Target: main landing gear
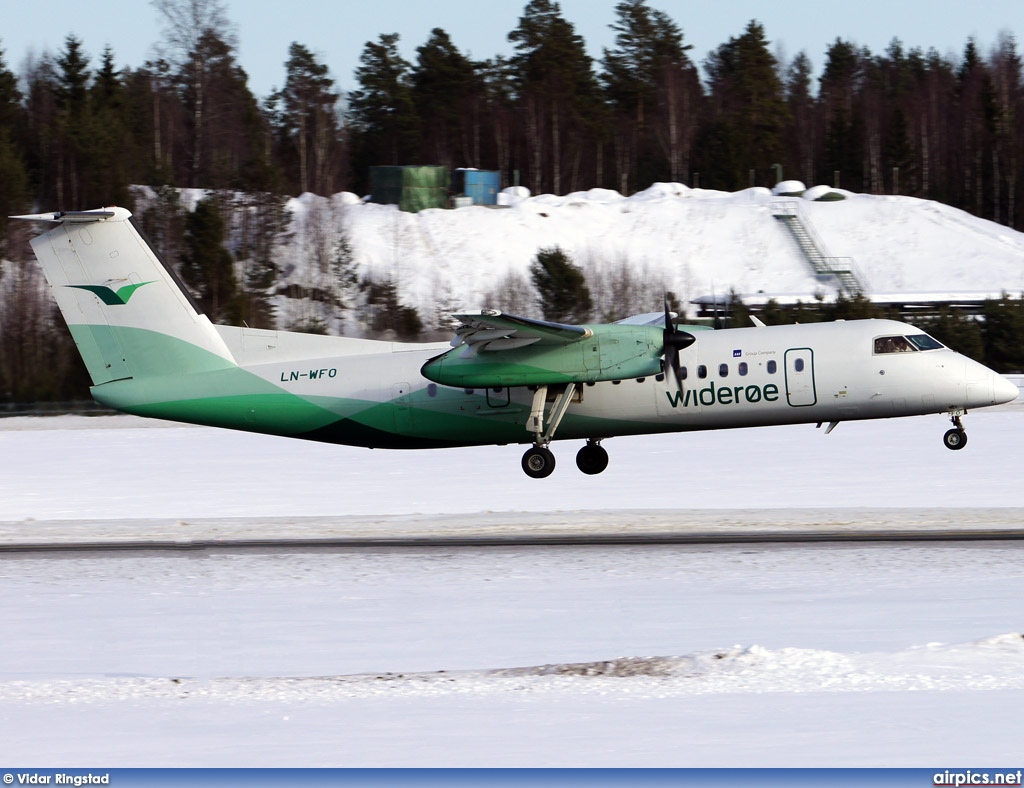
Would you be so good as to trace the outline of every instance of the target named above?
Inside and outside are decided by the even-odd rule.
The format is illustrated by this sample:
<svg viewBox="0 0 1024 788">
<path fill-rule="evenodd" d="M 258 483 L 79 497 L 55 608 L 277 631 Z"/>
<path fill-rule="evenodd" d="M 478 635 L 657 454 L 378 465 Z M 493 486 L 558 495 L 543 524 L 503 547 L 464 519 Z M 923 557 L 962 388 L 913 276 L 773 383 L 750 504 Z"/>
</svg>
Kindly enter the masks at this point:
<svg viewBox="0 0 1024 788">
<path fill-rule="evenodd" d="M 576 384 L 570 382 L 556 396 L 545 423 L 545 407 L 548 391 L 548 386 L 539 386 L 535 391 L 527 429 L 534 434 L 534 445 L 524 453 L 522 460 L 522 468 L 527 475 L 533 478 L 545 478 L 553 472 L 556 463 L 554 455 L 548 447 L 575 393 Z M 605 470 L 609 461 L 608 453 L 600 444 L 600 439 L 589 439 L 584 447 L 579 450 L 576 459 L 577 467 L 584 473 L 590 475 L 598 474 Z"/>
<path fill-rule="evenodd" d="M 522 468 L 527 475 L 533 478 L 545 478 L 553 472 L 556 462 L 553 452 L 545 446 L 534 446 L 527 450 L 522 459 Z M 580 471 L 588 475 L 595 475 L 601 473 L 607 468 L 609 461 L 609 455 L 596 439 L 591 439 L 577 452 L 576 463 Z"/>
<path fill-rule="evenodd" d="M 525 453 L 522 459 L 522 468 L 527 475 L 533 478 L 544 478 L 550 475 L 553 471 L 556 463 L 554 455 L 546 446 L 534 446 Z"/>
<path fill-rule="evenodd" d="M 576 458 L 576 463 L 579 470 L 585 474 L 594 475 L 601 473 L 607 468 L 609 461 L 609 457 L 607 452 L 604 448 L 600 446 L 599 440 L 591 439 L 578 451 Z"/>
<path fill-rule="evenodd" d="M 951 416 L 951 421 L 955 427 L 946 432 L 943 437 L 944 446 L 951 450 L 961 450 L 967 443 L 967 434 L 961 422 L 961 416 L 965 412 L 961 411 L 956 411 Z"/>
</svg>

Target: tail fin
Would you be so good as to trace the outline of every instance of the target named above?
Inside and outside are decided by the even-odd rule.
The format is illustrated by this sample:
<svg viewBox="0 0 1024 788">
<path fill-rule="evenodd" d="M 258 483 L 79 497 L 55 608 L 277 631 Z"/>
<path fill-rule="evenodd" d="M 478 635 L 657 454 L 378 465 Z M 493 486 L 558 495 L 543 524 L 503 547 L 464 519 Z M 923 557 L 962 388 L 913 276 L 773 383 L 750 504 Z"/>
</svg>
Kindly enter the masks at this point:
<svg viewBox="0 0 1024 788">
<path fill-rule="evenodd" d="M 25 220 L 55 222 L 59 225 L 32 240 L 31 244 L 95 385 L 123 379 L 154 377 L 210 371 L 235 366 L 234 359 L 215 327 L 183 289 L 179 280 L 134 225 L 129 211 L 117 207 L 91 211 L 55 213 L 10 217 Z"/>
</svg>

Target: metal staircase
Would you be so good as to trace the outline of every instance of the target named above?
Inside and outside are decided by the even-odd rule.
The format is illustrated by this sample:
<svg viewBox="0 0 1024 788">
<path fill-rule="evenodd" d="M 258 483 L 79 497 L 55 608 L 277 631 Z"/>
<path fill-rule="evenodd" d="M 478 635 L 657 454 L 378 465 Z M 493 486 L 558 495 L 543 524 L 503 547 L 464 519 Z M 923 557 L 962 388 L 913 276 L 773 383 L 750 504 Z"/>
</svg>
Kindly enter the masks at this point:
<svg viewBox="0 0 1024 788">
<path fill-rule="evenodd" d="M 800 208 L 798 200 L 776 200 L 771 203 L 771 208 L 774 218 L 784 225 L 818 278 L 833 280 L 840 294 L 853 297 L 865 293 L 866 284 L 863 277 L 857 270 L 852 258 L 831 256 L 824 244 Z"/>
</svg>

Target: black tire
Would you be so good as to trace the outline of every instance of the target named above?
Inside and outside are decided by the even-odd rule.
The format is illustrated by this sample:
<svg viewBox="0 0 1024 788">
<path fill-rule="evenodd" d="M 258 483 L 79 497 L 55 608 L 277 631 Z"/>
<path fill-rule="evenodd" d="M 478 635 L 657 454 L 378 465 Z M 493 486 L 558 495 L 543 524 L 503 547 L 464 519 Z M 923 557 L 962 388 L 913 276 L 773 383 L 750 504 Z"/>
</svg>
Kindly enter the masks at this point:
<svg viewBox="0 0 1024 788">
<path fill-rule="evenodd" d="M 963 449 L 967 442 L 967 437 L 966 432 L 961 429 L 954 428 L 947 431 L 944 435 L 943 440 L 944 444 L 948 449 L 957 450 Z"/>
<path fill-rule="evenodd" d="M 544 447 L 535 447 L 527 450 L 522 459 L 522 468 L 527 475 L 533 478 L 544 478 L 548 476 L 553 472 L 555 465 L 555 458 L 552 452 L 548 449 Z"/>
<path fill-rule="evenodd" d="M 607 468 L 609 461 L 609 456 L 606 450 L 598 444 L 592 443 L 588 443 L 579 450 L 576 457 L 576 463 L 579 470 L 585 474 L 594 475 L 601 473 Z"/>
</svg>

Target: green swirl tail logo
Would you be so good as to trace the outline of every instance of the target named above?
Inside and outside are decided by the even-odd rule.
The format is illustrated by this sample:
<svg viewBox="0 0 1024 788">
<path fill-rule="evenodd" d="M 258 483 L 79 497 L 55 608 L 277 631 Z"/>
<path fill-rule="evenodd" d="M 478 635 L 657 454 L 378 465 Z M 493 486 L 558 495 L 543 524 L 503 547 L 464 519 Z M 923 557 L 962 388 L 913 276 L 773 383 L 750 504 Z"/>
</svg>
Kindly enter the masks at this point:
<svg viewBox="0 0 1024 788">
<path fill-rule="evenodd" d="M 127 285 L 122 287 L 115 291 L 104 285 L 68 285 L 68 287 L 85 290 L 91 292 L 99 298 L 107 306 L 126 305 L 136 290 L 141 287 L 156 280 L 151 281 Z"/>
</svg>

